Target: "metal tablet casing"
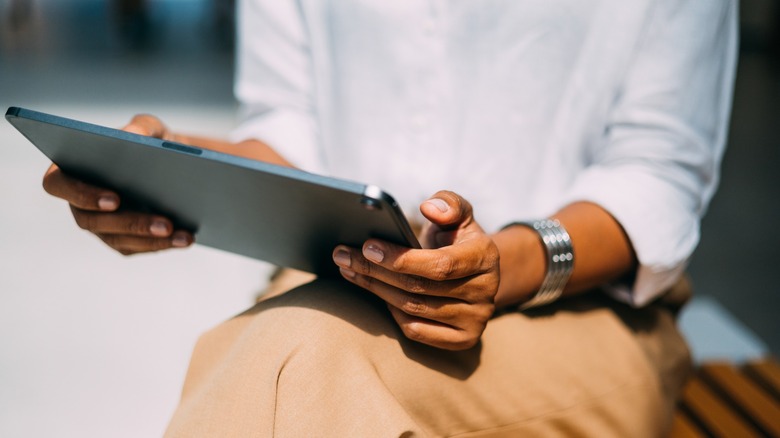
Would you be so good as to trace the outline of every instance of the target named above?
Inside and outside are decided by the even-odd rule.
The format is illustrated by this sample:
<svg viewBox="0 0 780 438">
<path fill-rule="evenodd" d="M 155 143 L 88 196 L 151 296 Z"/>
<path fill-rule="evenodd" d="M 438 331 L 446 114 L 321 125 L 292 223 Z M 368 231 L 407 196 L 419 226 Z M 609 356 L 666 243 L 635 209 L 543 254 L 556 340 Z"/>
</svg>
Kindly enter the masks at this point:
<svg viewBox="0 0 780 438">
<path fill-rule="evenodd" d="M 322 274 L 337 272 L 331 258 L 331 251 L 338 243 L 358 247 L 370 236 L 413 247 L 420 246 L 394 199 L 377 187 L 308 173 L 185 145 L 181 145 L 21 108 L 10 108 L 5 117 L 29 140 L 66 172 L 118 191 L 126 208 L 130 200 L 133 207 L 170 216 L 180 227 L 195 231 L 198 243 L 284 266 Z"/>
</svg>

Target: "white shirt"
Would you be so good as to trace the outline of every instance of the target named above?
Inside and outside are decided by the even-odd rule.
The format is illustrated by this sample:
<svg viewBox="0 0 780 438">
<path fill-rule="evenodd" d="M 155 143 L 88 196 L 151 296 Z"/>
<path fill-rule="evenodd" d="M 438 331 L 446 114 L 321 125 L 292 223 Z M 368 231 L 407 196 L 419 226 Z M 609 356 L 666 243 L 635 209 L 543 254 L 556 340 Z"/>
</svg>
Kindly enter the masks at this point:
<svg viewBox="0 0 780 438">
<path fill-rule="evenodd" d="M 634 284 L 612 286 L 614 294 L 637 307 L 650 301 L 677 280 L 699 240 L 699 222 L 716 187 L 729 117 L 736 50 L 736 0 L 390 0 L 241 0 L 239 7 L 239 50 L 235 91 L 242 105 L 242 121 L 232 139 L 260 138 L 302 169 L 378 185 L 398 199 L 406 213 L 417 214 L 418 204 L 440 189 L 454 190 L 473 203 L 476 220 L 490 233 L 513 221 L 546 217 L 573 201 L 592 201 L 610 212 L 626 230 L 640 263 Z"/>
</svg>

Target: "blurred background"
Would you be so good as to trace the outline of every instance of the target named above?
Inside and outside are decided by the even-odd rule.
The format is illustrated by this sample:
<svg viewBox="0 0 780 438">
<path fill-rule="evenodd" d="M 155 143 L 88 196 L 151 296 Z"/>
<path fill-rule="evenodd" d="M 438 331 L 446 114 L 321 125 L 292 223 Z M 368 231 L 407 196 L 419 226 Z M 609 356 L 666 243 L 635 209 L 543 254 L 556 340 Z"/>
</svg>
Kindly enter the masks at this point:
<svg viewBox="0 0 780 438">
<path fill-rule="evenodd" d="M 118 256 L 74 225 L 65 204 L 44 194 L 39 184 L 48 161 L 6 123 L 0 122 L 0 357 L 0 436 L 159 436 L 176 403 L 190 352 L 199 333 L 249 306 L 270 268 L 262 263 L 200 247 L 191 250 L 128 258 Z M 178 131 L 224 137 L 233 126 L 236 104 L 232 95 L 233 63 L 233 0 L 0 0 L 0 109 L 21 106 L 119 128 L 138 112 L 155 113 Z M 689 269 L 698 298 L 683 323 L 698 358 L 721 354 L 737 360 L 748 356 L 780 352 L 780 229 L 780 170 L 780 3 L 775 0 L 742 0 L 741 5 L 742 38 L 731 131 L 720 188 L 703 223 L 702 241 Z"/>
</svg>

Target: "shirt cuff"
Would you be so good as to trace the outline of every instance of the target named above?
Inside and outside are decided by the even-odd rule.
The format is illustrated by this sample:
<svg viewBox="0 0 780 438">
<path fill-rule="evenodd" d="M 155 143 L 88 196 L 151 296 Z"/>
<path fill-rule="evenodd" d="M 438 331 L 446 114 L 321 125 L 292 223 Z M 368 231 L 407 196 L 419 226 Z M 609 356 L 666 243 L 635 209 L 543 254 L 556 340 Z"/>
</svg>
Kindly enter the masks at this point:
<svg viewBox="0 0 780 438">
<path fill-rule="evenodd" d="M 605 285 L 601 288 L 613 298 L 634 307 L 643 307 L 651 302 L 673 286 L 683 274 L 687 265 L 687 261 L 666 270 L 656 270 L 650 266 L 640 264 L 637 271 L 633 284 L 617 283 Z"/>
<path fill-rule="evenodd" d="M 637 256 L 639 266 L 632 284 L 611 284 L 605 288 L 611 296 L 634 307 L 644 306 L 660 296 L 678 280 L 687 266 L 688 261 L 699 240 L 699 218 L 694 209 L 677 188 L 638 166 L 626 165 L 618 167 L 597 166 L 586 170 L 576 181 L 566 198 L 566 204 L 579 201 L 593 202 L 611 214 L 624 229 Z"/>
</svg>

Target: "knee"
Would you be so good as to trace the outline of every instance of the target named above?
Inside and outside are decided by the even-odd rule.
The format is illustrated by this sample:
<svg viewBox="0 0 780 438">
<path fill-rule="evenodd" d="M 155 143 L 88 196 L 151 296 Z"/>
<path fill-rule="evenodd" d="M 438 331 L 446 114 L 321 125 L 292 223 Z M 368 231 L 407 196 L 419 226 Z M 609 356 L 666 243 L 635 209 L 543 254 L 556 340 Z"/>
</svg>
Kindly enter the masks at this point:
<svg viewBox="0 0 780 438">
<path fill-rule="evenodd" d="M 280 295 L 261 302 L 237 317 L 237 319 L 246 319 L 255 330 L 263 331 L 265 337 L 280 338 L 301 343 L 344 342 L 348 340 L 354 342 L 379 337 L 397 338 L 400 332 L 394 322 L 384 302 L 369 292 L 341 280 L 317 280 L 298 287 Z"/>
<path fill-rule="evenodd" d="M 289 361 L 302 356 L 313 364 L 335 359 L 334 350 L 341 357 L 364 355 L 366 351 L 375 349 L 378 344 L 396 343 L 401 335 L 383 302 L 368 292 L 341 281 L 327 280 L 317 280 L 278 296 L 261 302 L 239 315 L 219 325 L 201 336 L 193 353 L 187 381 L 200 381 L 224 368 L 223 363 L 241 363 L 248 367 L 245 376 L 253 375 L 256 370 L 278 371 Z"/>
</svg>

